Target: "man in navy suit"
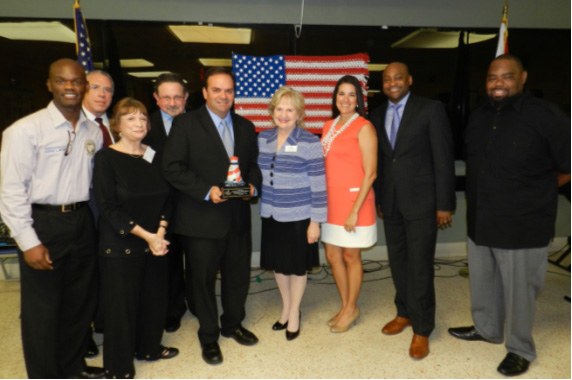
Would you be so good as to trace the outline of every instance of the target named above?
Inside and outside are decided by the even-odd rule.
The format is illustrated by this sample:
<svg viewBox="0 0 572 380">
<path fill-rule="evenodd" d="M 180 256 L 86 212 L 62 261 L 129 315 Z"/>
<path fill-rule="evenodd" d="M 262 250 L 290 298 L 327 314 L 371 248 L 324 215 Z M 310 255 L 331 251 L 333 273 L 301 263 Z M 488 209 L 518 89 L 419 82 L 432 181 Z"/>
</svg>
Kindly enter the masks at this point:
<svg viewBox="0 0 572 380">
<path fill-rule="evenodd" d="M 454 149 L 451 129 L 443 106 L 440 102 L 420 97 L 409 93 L 413 80 L 406 65 L 395 61 L 383 71 L 383 90 L 388 99 L 388 103 L 372 111 L 370 118 L 377 131 L 379 144 L 378 153 L 378 173 L 376 185 L 376 201 L 378 212 L 383 219 L 391 271 L 396 291 L 395 302 L 398 316 L 383 327 L 382 332 L 387 335 L 399 334 L 406 327 L 411 325 L 414 333 L 409 353 L 412 358 L 423 359 L 429 352 L 428 338 L 435 326 L 434 257 L 438 227 L 445 227 L 451 224 L 451 213 L 455 207 Z"/>
<path fill-rule="evenodd" d="M 257 337 L 241 325 L 245 315 L 245 304 L 250 281 L 251 237 L 250 203 L 242 199 L 223 199 L 221 187 L 227 177 L 230 156 L 238 157 L 240 170 L 244 181 L 250 185 L 250 195 L 254 196 L 260 189 L 262 177 L 257 164 L 258 149 L 254 125 L 249 121 L 231 112 L 234 99 L 234 78 L 230 69 L 214 67 L 206 71 L 203 92 L 206 103 L 198 109 L 175 118 L 164 152 L 164 172 L 167 179 L 177 190 L 176 212 L 172 221 L 173 232 L 182 236 L 182 242 L 187 262 L 187 277 L 191 279 L 191 289 L 195 310 L 200 326 L 198 333 L 201 344 L 203 359 L 209 364 L 220 364 L 223 359 L 218 342 L 219 334 L 231 338 L 244 345 L 255 345 L 258 341 Z M 224 311 L 219 329 L 215 284 L 219 268 L 221 276 L 221 300 Z"/>
<path fill-rule="evenodd" d="M 175 117 L 185 112 L 185 105 L 189 95 L 183 78 L 178 73 L 166 73 L 158 76 L 155 83 L 153 95 L 159 108 L 150 117 L 151 130 L 142 142 L 152 147 L 155 151 L 162 152 L 173 123 Z M 170 242 L 168 259 L 169 263 L 169 284 L 167 317 L 165 327 L 165 332 L 175 332 L 180 328 L 181 320 L 186 311 L 185 298 L 185 291 L 184 258 L 179 236 L 169 233 L 166 239 Z M 187 303 L 191 312 L 193 312 L 192 299 L 187 297 Z"/>
</svg>

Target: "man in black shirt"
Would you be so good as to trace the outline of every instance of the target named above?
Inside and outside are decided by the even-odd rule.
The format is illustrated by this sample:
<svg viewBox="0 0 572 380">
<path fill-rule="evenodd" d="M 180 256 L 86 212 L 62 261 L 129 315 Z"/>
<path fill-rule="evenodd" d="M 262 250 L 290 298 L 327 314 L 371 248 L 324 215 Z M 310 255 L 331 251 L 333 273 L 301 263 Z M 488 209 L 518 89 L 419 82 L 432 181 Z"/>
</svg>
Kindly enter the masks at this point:
<svg viewBox="0 0 572 380">
<path fill-rule="evenodd" d="M 490 101 L 473 112 L 465 133 L 467 160 L 467 186 L 468 252 L 471 281 L 471 307 L 474 326 L 448 329 L 451 335 L 464 340 L 481 340 L 497 343 L 505 342 L 508 353 L 497 369 L 502 375 L 513 376 L 525 372 L 536 355 L 532 334 L 536 298 L 544 282 L 549 244 L 554 234 L 557 206 L 558 186 L 570 181 L 570 120 L 553 105 L 522 91 L 528 75 L 520 60 L 512 55 L 502 55 L 493 60 L 489 68 L 486 86 Z"/>
</svg>

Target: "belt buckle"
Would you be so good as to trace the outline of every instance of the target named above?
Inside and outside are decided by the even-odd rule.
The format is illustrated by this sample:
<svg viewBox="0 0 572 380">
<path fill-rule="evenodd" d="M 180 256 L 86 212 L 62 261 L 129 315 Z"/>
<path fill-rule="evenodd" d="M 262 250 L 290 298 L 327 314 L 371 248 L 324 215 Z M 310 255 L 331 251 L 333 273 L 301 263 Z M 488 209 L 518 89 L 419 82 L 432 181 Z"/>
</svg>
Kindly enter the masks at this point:
<svg viewBox="0 0 572 380">
<path fill-rule="evenodd" d="M 61 212 L 64 213 L 66 213 L 71 212 L 75 210 L 75 203 L 71 203 L 73 204 L 62 204 L 61 208 Z"/>
</svg>

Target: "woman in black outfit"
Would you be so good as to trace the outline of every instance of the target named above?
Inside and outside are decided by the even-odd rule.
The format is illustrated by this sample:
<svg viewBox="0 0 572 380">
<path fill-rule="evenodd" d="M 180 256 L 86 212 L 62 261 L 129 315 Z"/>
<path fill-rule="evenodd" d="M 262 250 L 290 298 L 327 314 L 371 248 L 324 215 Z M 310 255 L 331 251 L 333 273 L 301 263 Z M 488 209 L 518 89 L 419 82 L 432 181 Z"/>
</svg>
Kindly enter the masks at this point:
<svg viewBox="0 0 572 380">
<path fill-rule="evenodd" d="M 101 263 L 105 330 L 104 349 L 104 365 L 107 378 L 132 378 L 135 374 L 133 359 L 134 354 L 137 359 L 149 361 L 172 358 L 178 354 L 178 349 L 161 346 L 161 342 L 166 316 L 168 283 L 167 279 L 168 262 L 166 256 L 169 242 L 164 239 L 172 207 L 171 190 L 161 174 L 161 158 L 149 147 L 140 143 L 150 129 L 146 110 L 143 104 L 131 98 L 125 98 L 116 105 L 111 122 L 111 129 L 118 139 L 116 143 L 98 152 L 95 157 L 94 178 L 94 187 L 97 205 L 101 215 L 99 225 L 99 253 L 102 258 Z"/>
</svg>

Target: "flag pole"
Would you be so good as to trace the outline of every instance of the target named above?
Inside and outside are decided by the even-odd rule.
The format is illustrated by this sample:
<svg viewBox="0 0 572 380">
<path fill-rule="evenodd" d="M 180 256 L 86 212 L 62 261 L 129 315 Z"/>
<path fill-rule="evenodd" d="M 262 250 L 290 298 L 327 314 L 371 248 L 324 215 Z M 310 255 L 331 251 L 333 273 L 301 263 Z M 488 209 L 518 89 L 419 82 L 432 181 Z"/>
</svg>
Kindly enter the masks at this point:
<svg viewBox="0 0 572 380">
<path fill-rule="evenodd" d="M 503 13 L 501 21 L 501 25 L 499 31 L 498 41 L 497 48 L 495 57 L 504 54 L 508 54 L 508 0 L 505 1 L 503 8 Z"/>
</svg>

